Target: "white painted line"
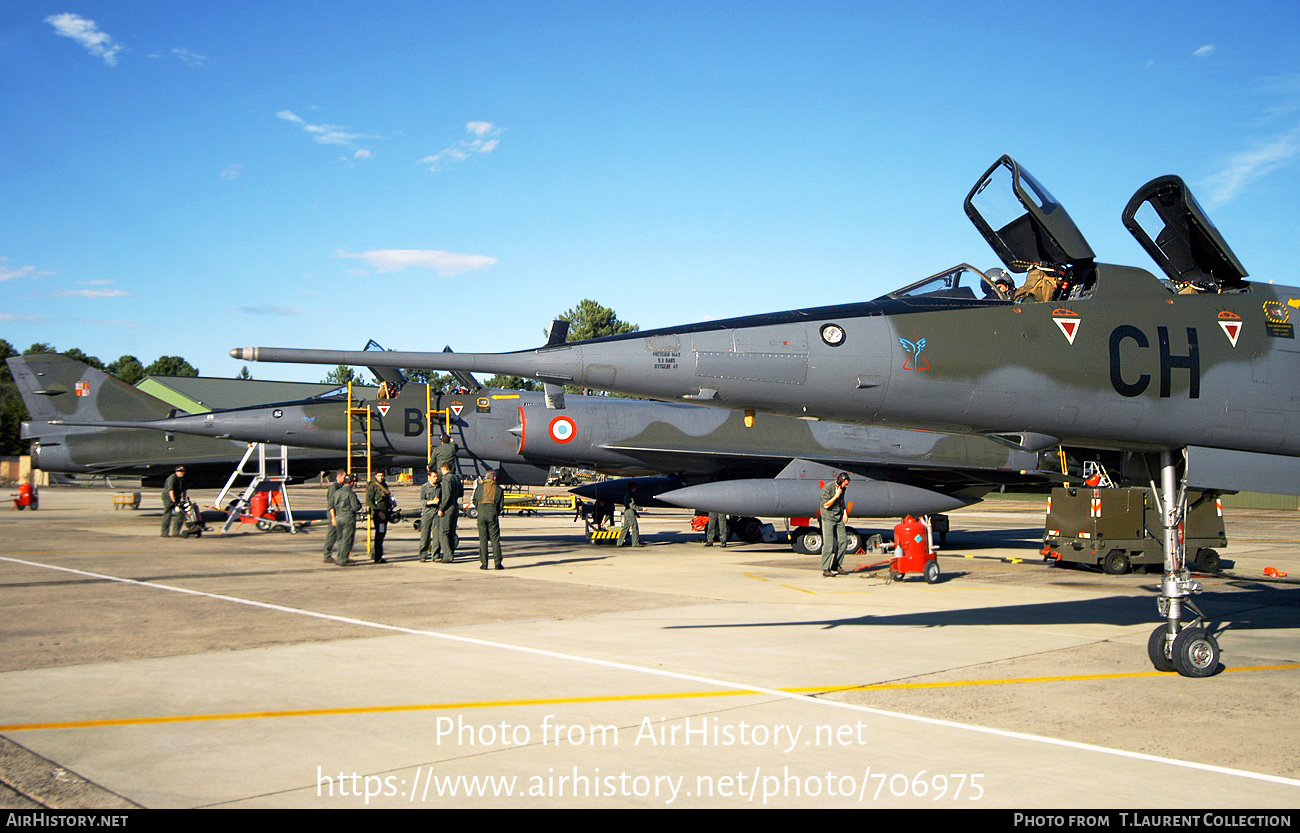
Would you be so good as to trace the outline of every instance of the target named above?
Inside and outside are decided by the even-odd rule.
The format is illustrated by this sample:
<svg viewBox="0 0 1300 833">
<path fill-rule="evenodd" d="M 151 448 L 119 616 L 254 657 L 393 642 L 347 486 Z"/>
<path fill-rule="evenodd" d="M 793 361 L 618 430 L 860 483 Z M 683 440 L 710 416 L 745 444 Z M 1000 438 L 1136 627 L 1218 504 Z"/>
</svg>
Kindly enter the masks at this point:
<svg viewBox="0 0 1300 833">
<path fill-rule="evenodd" d="M 0 561 L 65 572 L 83 576 L 224 601 L 270 610 L 399 633 L 430 637 L 479 646 L 634 672 L 654 676 L 682 680 L 728 689 L 742 689 L 775 697 L 857 712 L 1043 744 L 1292 786 L 1300 787 L 1300 780 L 1060 739 L 878 709 L 748 684 L 588 657 L 433 631 L 408 628 L 218 594 L 0 556 Z"/>
</svg>

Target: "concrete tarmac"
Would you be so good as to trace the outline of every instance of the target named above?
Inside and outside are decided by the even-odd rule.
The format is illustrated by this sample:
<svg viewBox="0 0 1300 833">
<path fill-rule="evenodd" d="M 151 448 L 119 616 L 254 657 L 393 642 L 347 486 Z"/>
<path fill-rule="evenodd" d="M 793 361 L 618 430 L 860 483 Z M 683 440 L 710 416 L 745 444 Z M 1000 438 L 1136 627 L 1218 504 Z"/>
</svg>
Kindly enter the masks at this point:
<svg viewBox="0 0 1300 833">
<path fill-rule="evenodd" d="M 1044 565 L 1038 555 L 1042 502 L 994 499 L 954 514 L 937 585 L 913 576 L 891 584 L 880 571 L 823 579 L 817 557 L 793 554 L 784 543 L 703 548 L 686 512 L 653 510 L 640 521 L 645 548 L 589 546 L 569 514 L 502 519 L 506 570 L 479 571 L 474 523 L 462 518 L 460 560 L 450 565 L 417 562 L 418 536 L 409 523 L 389 531 L 388 564 L 341 568 L 321 563 L 322 532 L 238 532 L 189 540 L 159 538 L 161 502 L 149 492 L 140 511 L 114 510 L 108 490 L 43 489 L 39 512 L 1 512 L 0 807 L 679 807 L 1300 808 L 1300 718 L 1289 710 L 1300 681 L 1300 602 L 1295 579 L 1263 580 L 1266 565 L 1300 576 L 1300 519 L 1295 512 L 1229 509 L 1225 575 L 1204 577 L 1199 604 L 1220 631 L 1223 671 L 1205 680 L 1153 672 L 1145 645 L 1156 624 L 1157 574 L 1114 575 Z M 294 510 L 320 510 L 323 489 L 292 488 Z M 398 487 L 399 506 L 416 506 L 415 489 Z"/>
</svg>

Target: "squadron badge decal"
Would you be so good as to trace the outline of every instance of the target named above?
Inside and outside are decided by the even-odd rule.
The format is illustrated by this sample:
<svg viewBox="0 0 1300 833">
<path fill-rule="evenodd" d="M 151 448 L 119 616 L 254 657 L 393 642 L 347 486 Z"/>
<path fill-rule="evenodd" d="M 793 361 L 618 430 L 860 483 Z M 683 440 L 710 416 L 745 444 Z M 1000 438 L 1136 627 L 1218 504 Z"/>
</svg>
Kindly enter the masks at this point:
<svg viewBox="0 0 1300 833">
<path fill-rule="evenodd" d="M 926 338 L 920 338 L 915 341 L 910 341 L 901 337 L 898 339 L 910 356 L 904 362 L 903 369 L 919 371 L 929 369 L 930 365 L 927 360 L 923 357 L 922 352 L 926 345 Z"/>
<path fill-rule="evenodd" d="M 1243 323 L 1239 315 L 1233 312 L 1224 310 L 1218 314 L 1218 323 L 1234 348 L 1236 347 Z"/>
<path fill-rule="evenodd" d="M 1068 343 L 1072 345 L 1078 332 L 1081 320 L 1077 313 L 1064 308 L 1059 308 L 1053 311 L 1053 320 L 1066 338 Z"/>
</svg>

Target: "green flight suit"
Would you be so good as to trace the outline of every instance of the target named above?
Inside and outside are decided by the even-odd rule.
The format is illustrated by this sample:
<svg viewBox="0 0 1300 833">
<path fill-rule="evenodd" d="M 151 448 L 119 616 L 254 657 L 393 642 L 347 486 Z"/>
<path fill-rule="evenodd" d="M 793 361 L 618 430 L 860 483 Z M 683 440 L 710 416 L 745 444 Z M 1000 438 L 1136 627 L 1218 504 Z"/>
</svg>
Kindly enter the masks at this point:
<svg viewBox="0 0 1300 833">
<path fill-rule="evenodd" d="M 463 496 L 464 489 L 458 475 L 451 473 L 444 473 L 440 483 L 441 495 L 438 507 L 440 514 L 438 518 L 438 544 L 442 561 L 453 562 L 457 540 L 456 529 L 460 508 L 460 501 Z"/>
<path fill-rule="evenodd" d="M 499 516 L 504 508 L 504 492 L 495 479 L 485 479 L 477 485 L 473 494 L 472 501 L 476 510 L 479 540 L 479 552 L 481 569 L 488 569 L 488 553 L 490 544 L 496 567 L 502 568 L 502 554 L 500 544 L 500 535 Z"/>
<path fill-rule="evenodd" d="M 828 508 L 827 504 L 835 494 L 837 487 L 836 481 L 830 481 L 822 488 L 821 496 L 822 570 L 834 572 L 840 570 L 847 550 L 846 499 L 843 491 L 839 496 Z"/>
<path fill-rule="evenodd" d="M 162 493 L 163 515 L 161 530 L 161 537 L 179 537 L 183 526 L 184 512 L 180 504 L 186 493 L 184 479 L 173 472 L 165 481 Z"/>
<path fill-rule="evenodd" d="M 638 516 L 640 508 L 635 501 L 635 492 L 630 488 L 625 494 L 624 503 L 623 524 L 621 528 L 617 544 L 619 546 L 629 546 L 636 547 L 640 546 Z M 630 539 L 628 543 L 624 543 L 625 539 Z"/>
<path fill-rule="evenodd" d="M 334 511 L 337 528 L 339 551 L 337 562 L 340 566 L 347 566 L 355 540 L 357 517 L 362 507 L 359 499 L 351 487 L 343 486 L 335 491 L 331 507 Z"/>
<path fill-rule="evenodd" d="M 439 481 L 431 478 L 421 486 L 419 497 L 421 509 L 421 529 L 419 549 L 419 556 L 426 560 L 431 558 L 430 548 L 431 544 L 436 548 L 438 544 L 438 533 L 437 529 L 439 521 L 438 513 L 441 496 L 441 486 Z"/>
<path fill-rule="evenodd" d="M 439 443 L 434 446 L 433 451 L 433 464 L 436 470 L 441 471 L 441 466 L 444 462 L 450 464 L 452 476 L 456 476 L 458 472 L 456 457 L 458 447 L 456 441 L 453 439 L 446 443 Z"/>
<path fill-rule="evenodd" d="M 326 525 L 326 531 L 323 554 L 325 563 L 332 561 L 332 553 L 338 538 L 338 529 L 332 522 Z M 326 495 L 326 506 L 327 512 L 332 507 L 335 494 L 338 490 L 346 488 L 335 480 L 330 483 Z"/>
</svg>

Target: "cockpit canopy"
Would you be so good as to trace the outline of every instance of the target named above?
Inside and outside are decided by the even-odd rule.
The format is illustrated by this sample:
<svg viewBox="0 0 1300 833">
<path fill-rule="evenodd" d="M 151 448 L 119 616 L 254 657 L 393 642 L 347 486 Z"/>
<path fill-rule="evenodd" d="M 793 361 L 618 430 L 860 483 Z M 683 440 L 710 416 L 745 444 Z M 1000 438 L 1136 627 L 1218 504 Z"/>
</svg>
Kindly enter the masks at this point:
<svg viewBox="0 0 1300 833">
<path fill-rule="evenodd" d="M 1240 285 L 1247 272 L 1179 176 L 1169 175 L 1154 179 L 1140 188 L 1129 201 L 1123 212 L 1123 223 L 1174 283 L 1213 281 L 1228 288 Z"/>
<path fill-rule="evenodd" d="M 1007 267 L 1014 272 L 1025 272 L 1035 263 L 1081 266 L 1091 263 L 1095 256 L 1087 242 L 1062 205 L 1010 156 L 1004 155 L 987 171 L 968 195 L 964 203 L 965 212 Z"/>
</svg>

